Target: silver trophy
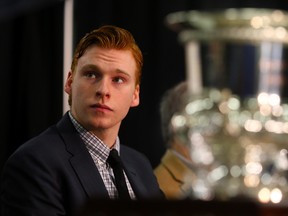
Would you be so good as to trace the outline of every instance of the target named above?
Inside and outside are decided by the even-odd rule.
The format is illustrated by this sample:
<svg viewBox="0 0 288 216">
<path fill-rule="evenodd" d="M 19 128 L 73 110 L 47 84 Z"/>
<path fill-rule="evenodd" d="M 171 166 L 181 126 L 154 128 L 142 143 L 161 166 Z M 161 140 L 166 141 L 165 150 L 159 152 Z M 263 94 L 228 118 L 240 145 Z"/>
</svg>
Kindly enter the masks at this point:
<svg viewBox="0 0 288 216">
<path fill-rule="evenodd" d="M 190 149 L 190 154 L 196 178 L 191 180 L 191 192 L 189 196 L 194 199 L 209 200 L 215 199 L 226 200 L 237 198 L 247 198 L 263 203 L 277 203 L 288 202 L 288 121 L 287 86 L 288 69 L 287 65 L 288 23 L 288 13 L 279 10 L 243 8 L 241 9 L 229 9 L 218 11 L 186 11 L 170 13 L 166 18 L 167 23 L 170 28 L 178 33 L 179 39 L 185 49 L 187 76 L 187 81 L 189 85 L 189 92 L 184 99 L 185 105 L 180 113 L 175 113 L 171 123 L 178 136 Z"/>
</svg>

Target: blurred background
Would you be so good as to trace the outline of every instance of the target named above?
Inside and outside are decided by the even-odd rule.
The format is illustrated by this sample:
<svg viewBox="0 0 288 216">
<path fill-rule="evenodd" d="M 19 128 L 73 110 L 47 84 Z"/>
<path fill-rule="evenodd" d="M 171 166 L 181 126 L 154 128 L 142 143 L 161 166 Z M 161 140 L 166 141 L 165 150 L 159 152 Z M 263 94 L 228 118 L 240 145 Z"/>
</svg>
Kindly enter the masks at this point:
<svg viewBox="0 0 288 216">
<path fill-rule="evenodd" d="M 65 33 L 64 16 L 65 0 L 0 0 L 0 59 L 1 81 L 0 88 L 1 96 L 0 169 L 9 155 L 24 142 L 58 121 L 63 114 L 63 71 L 68 72 L 69 68 L 64 66 L 64 37 Z M 70 24 L 73 28 L 72 36 L 72 48 L 86 32 L 105 24 L 112 24 L 128 29 L 134 36 L 144 54 L 144 64 L 141 88 L 141 103 L 139 107 L 131 109 L 121 127 L 120 138 L 123 144 L 130 146 L 144 153 L 150 160 L 154 168 L 166 150 L 161 135 L 159 111 L 159 102 L 164 92 L 177 83 L 185 79 L 185 60 L 183 46 L 179 43 L 176 32 L 169 29 L 165 23 L 165 18 L 169 13 L 186 10 L 202 10 L 249 7 L 260 8 L 271 8 L 288 10 L 288 0 L 232 0 L 226 1 L 204 0 L 108 0 L 103 1 L 97 0 L 74 0 L 73 20 L 70 20 Z"/>
</svg>

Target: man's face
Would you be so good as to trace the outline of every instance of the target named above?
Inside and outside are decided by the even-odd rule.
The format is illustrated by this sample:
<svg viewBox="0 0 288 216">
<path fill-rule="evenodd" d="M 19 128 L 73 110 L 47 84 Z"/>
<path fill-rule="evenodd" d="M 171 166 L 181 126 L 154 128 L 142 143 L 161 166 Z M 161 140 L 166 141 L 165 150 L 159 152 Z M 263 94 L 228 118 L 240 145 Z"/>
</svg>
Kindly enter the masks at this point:
<svg viewBox="0 0 288 216">
<path fill-rule="evenodd" d="M 107 49 L 93 46 L 86 50 L 83 56 L 79 58 L 77 66 L 74 73 L 69 72 L 64 91 L 72 97 L 71 112 L 78 122 L 88 130 L 96 133 L 103 130 L 110 129 L 114 129 L 118 132 L 121 122 L 127 114 L 130 108 L 139 105 L 139 85 L 135 85 L 135 79 L 136 63 L 130 51 L 124 50 Z"/>
</svg>

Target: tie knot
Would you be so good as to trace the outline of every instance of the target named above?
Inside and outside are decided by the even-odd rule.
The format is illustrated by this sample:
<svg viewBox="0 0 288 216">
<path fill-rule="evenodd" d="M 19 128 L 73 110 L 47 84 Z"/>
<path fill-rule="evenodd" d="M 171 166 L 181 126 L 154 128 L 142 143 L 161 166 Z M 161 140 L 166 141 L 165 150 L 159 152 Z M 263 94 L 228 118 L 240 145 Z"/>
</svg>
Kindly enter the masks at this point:
<svg viewBox="0 0 288 216">
<path fill-rule="evenodd" d="M 109 154 L 108 159 L 107 157 L 107 161 L 112 168 L 118 165 L 119 166 L 121 166 L 122 162 L 121 164 L 121 160 L 117 150 L 116 149 L 112 149 Z"/>
</svg>

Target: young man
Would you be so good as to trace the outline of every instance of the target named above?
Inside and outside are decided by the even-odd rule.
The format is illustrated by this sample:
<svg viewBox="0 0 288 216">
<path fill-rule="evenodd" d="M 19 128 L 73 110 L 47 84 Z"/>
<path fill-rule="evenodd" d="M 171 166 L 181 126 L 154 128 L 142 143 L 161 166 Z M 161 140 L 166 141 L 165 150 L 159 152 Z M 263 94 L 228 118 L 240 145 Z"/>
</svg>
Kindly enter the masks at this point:
<svg viewBox="0 0 288 216">
<path fill-rule="evenodd" d="M 119 196 L 114 181 L 114 177 L 111 168 L 106 161 L 112 148 L 119 152 L 124 168 L 126 182 L 131 199 L 146 199 L 163 198 L 163 194 L 159 187 L 150 164 L 144 155 L 126 146 L 120 145 L 118 134 L 121 123 L 131 107 L 136 107 L 139 103 L 140 80 L 143 61 L 142 54 L 133 37 L 127 30 L 113 26 L 104 26 L 87 34 L 77 45 L 70 71 L 67 78 L 64 89 L 69 96 L 70 109 L 57 124 L 49 128 L 41 134 L 21 146 L 8 160 L 2 174 L 1 190 L 2 216 L 37 215 L 45 216 L 72 215 L 90 198 L 109 199 L 115 199 Z"/>
</svg>

